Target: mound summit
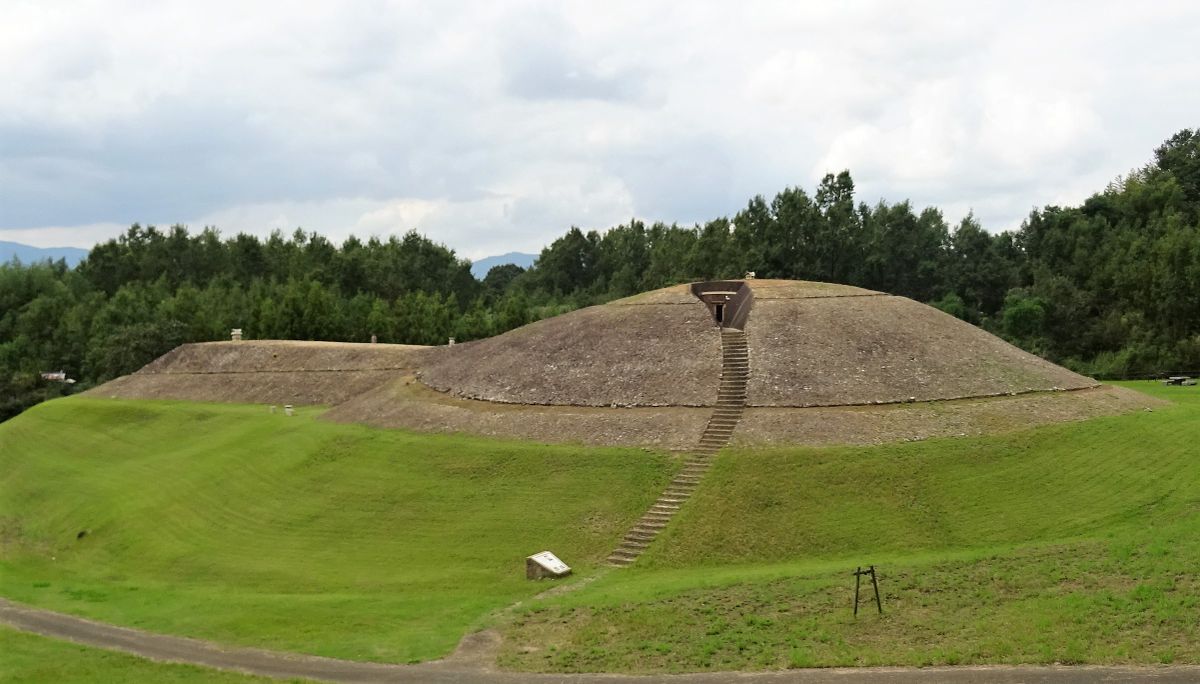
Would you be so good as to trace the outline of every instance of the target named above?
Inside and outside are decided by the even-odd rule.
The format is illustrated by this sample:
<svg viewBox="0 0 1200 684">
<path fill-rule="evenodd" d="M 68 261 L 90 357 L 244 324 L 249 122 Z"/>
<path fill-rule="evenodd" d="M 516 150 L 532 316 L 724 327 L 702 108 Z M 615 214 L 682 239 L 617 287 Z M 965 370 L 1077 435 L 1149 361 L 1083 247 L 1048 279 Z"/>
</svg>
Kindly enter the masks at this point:
<svg viewBox="0 0 1200 684">
<path fill-rule="evenodd" d="M 677 285 L 542 320 L 492 338 L 444 347 L 286 342 L 230 342 L 184 345 L 134 374 L 92 390 L 100 396 L 331 404 L 327 419 L 424 430 L 466 432 L 552 441 L 651 445 L 686 449 L 694 445 L 722 389 L 722 331 L 741 330 L 749 360 L 743 386 L 745 413 L 733 442 L 858 443 L 972 433 L 1123 412 L 1146 405 L 1146 398 L 1130 391 L 1108 387 L 1023 351 L 968 323 L 906 298 L 844 285 L 786 280 L 747 280 Z"/>
</svg>

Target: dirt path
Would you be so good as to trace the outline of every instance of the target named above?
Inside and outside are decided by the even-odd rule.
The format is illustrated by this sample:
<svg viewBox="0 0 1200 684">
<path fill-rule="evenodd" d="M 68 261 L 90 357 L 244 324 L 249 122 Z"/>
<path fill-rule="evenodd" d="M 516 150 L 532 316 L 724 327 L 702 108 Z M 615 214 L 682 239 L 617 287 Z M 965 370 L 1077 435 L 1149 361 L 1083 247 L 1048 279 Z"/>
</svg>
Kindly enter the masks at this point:
<svg viewBox="0 0 1200 684">
<path fill-rule="evenodd" d="M 1200 681 L 1200 666 L 1147 667 L 1024 667 L 884 668 L 846 668 L 756 673 L 732 672 L 655 676 L 610 675 L 604 674 L 553 675 L 501 672 L 490 669 L 490 657 L 499 636 L 487 633 L 466 638 L 454 655 L 442 661 L 413 665 L 394 665 L 357 662 L 245 648 L 230 648 L 198 640 L 147 633 L 26 606 L 0 599 L 0 623 L 24 631 L 100 648 L 121 651 L 157 661 L 184 663 L 279 678 L 298 678 L 336 682 L 405 682 L 475 684 L 501 684 L 525 682 L 576 684 L 608 684 L 626 682 L 645 684 L 694 684 L 728 682 L 774 684 L 846 684 L 869 683 L 898 684 L 930 684 L 936 682 L 984 684 L 1082 684 L 1096 682 L 1152 682 L 1156 684 L 1181 684 Z"/>
</svg>

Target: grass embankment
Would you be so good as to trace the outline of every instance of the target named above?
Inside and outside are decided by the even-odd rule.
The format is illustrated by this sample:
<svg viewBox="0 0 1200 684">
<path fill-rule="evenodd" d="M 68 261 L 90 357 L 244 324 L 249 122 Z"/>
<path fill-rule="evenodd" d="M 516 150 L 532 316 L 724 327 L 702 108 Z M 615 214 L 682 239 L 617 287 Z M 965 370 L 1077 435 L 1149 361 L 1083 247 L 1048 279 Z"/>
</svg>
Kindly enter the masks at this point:
<svg viewBox="0 0 1200 684">
<path fill-rule="evenodd" d="M 9 684 L 43 684 L 50 681 L 59 684 L 103 682 L 107 684 L 142 684 L 146 682 L 196 684 L 264 684 L 278 680 L 221 672 L 196 666 L 158 663 L 127 654 L 102 650 L 19 632 L 0 626 L 0 679 Z"/>
<path fill-rule="evenodd" d="M 72 398 L 45 403 L 0 426 L 0 596 L 127 626 L 218 641 L 352 659 L 402 662 L 433 658 L 449 652 L 461 636 L 491 612 L 547 588 L 523 578 L 523 557 L 550 548 L 584 574 L 597 565 L 624 531 L 656 497 L 677 466 L 669 456 L 637 450 L 570 447 L 388 431 L 316 421 L 317 410 L 303 410 L 293 418 L 268 413 L 264 407 Z"/>
<path fill-rule="evenodd" d="M 1123 663 L 1200 662 L 1200 581 L 1193 570 L 1200 561 L 1200 390 L 1141 383 L 1130 386 L 1176 403 L 1147 412 L 983 438 L 946 439 L 860 448 L 795 448 L 726 452 L 665 534 L 636 567 L 605 577 L 579 592 L 524 612 L 508 630 L 502 664 L 525 669 L 579 671 L 666 671 L 848 665 L 1052 662 Z M 857 620 L 851 616 L 854 567 L 879 565 L 884 615 L 865 602 Z"/>
</svg>

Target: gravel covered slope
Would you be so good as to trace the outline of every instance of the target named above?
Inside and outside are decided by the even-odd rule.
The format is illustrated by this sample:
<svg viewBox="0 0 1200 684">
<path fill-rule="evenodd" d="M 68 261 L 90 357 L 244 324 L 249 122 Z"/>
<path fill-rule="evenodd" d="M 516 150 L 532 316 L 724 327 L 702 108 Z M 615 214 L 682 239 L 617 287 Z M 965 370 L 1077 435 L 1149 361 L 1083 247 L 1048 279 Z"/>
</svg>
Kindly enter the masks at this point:
<svg viewBox="0 0 1200 684">
<path fill-rule="evenodd" d="M 716 397 L 721 358 L 720 337 L 703 304 L 694 298 L 677 303 L 619 303 L 590 307 L 531 324 L 496 337 L 434 350 L 422 368 L 420 380 L 433 388 L 467 398 L 510 403 L 589 406 L 686 406 L 713 405 Z"/>
<path fill-rule="evenodd" d="M 878 295 L 779 299 L 757 298 L 746 329 L 752 361 L 747 403 L 752 406 L 821 406 L 883 403 L 1000 395 L 1045 390 L 1090 388 L 1097 383 L 1023 351 L 986 332 L 931 307 L 901 297 Z"/>
</svg>

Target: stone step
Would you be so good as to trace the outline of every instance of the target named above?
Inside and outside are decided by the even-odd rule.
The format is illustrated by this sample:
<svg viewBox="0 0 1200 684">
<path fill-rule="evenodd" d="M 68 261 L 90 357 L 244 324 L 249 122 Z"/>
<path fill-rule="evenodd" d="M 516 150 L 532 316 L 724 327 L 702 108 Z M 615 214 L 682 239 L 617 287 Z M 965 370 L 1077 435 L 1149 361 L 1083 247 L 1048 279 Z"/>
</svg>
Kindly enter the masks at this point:
<svg viewBox="0 0 1200 684">
<path fill-rule="evenodd" d="M 643 550 L 650 545 L 650 541 L 644 540 L 631 539 L 627 538 L 623 540 L 621 544 L 618 548 L 623 548 L 631 550 Z"/>
<path fill-rule="evenodd" d="M 674 506 L 676 511 L 684 503 L 686 502 L 687 497 L 672 497 L 665 495 L 660 496 L 655 505 L 665 505 Z"/>
<path fill-rule="evenodd" d="M 651 517 L 647 517 L 643 515 L 634 523 L 634 527 L 647 529 L 656 532 L 666 527 L 668 522 L 672 522 L 670 517 L 661 517 L 657 516 Z"/>
<path fill-rule="evenodd" d="M 652 505 L 651 510 L 655 510 L 657 511 L 674 513 L 680 509 L 679 502 L 673 501 L 664 501 L 660 500 Z"/>
</svg>

